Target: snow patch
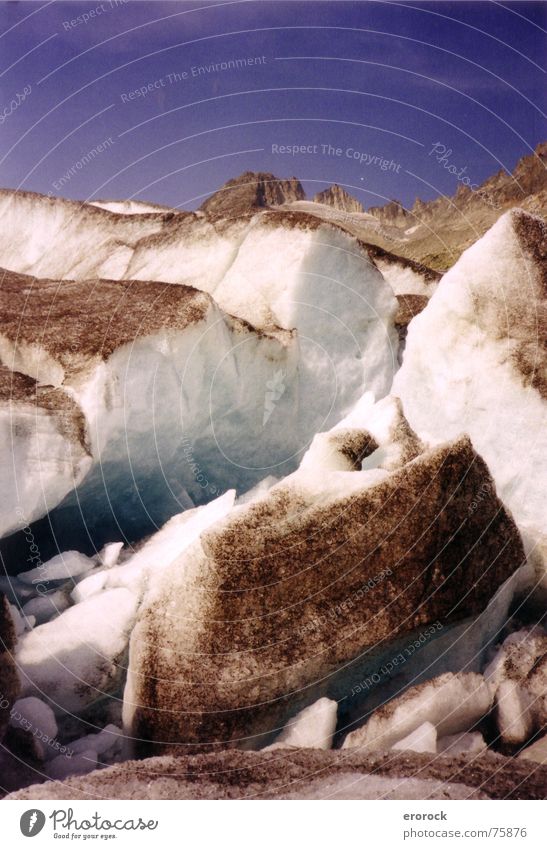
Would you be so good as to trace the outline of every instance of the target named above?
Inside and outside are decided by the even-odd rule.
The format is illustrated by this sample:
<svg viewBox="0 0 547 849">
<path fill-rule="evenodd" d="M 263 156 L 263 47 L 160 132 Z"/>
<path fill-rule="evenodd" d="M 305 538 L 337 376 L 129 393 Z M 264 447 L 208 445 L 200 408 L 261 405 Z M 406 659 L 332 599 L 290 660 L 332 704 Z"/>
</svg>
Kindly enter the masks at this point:
<svg viewBox="0 0 547 849">
<path fill-rule="evenodd" d="M 376 257 L 374 261 L 377 267 L 391 287 L 396 295 L 412 294 L 430 297 L 435 290 L 437 283 L 434 281 L 428 281 L 423 274 L 421 274 L 409 265 L 404 265 L 400 263 L 379 257 Z"/>
</svg>

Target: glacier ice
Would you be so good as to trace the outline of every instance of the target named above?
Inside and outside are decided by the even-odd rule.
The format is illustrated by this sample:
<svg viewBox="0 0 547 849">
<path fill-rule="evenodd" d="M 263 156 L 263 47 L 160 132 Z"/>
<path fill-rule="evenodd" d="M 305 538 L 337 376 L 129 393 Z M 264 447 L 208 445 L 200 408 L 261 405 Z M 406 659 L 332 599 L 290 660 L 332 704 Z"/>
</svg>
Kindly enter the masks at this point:
<svg viewBox="0 0 547 849">
<path fill-rule="evenodd" d="M 45 698 L 59 716 L 67 712 L 80 713 L 95 703 L 119 691 L 125 680 L 129 637 L 148 576 L 158 581 L 159 576 L 210 524 L 220 520 L 228 513 L 234 502 L 235 494 L 233 489 L 206 505 L 182 513 L 172 518 L 159 532 L 143 543 L 137 551 L 122 564 L 98 567 L 77 584 L 70 594 L 71 606 L 58 610 L 55 618 L 43 617 L 44 624 L 26 623 L 30 630 L 26 634 L 22 623 L 16 650 L 16 658 L 21 678 L 23 696 Z M 48 595 L 33 600 L 43 606 L 48 599 Z M 23 623 L 17 608 L 13 607 L 13 613 Z M 50 614 L 56 609 L 52 598 Z M 58 565 L 51 574 L 59 574 Z"/>
<path fill-rule="evenodd" d="M 431 681 L 410 688 L 397 698 L 389 702 L 371 716 L 364 725 L 349 733 L 344 741 L 343 748 L 358 747 L 363 753 L 392 746 L 427 722 L 435 726 L 438 736 L 443 737 L 471 729 L 491 708 L 493 696 L 489 687 L 482 676 L 475 673 L 447 673 Z"/>
<path fill-rule="evenodd" d="M 402 398 L 405 414 L 415 431 L 426 440 L 439 442 L 466 431 L 491 471 L 499 495 L 512 512 L 518 524 L 537 567 L 537 581 L 547 586 L 547 544 L 545 536 L 546 515 L 544 486 L 547 475 L 547 410 L 545 383 L 545 356 L 542 344 L 545 308 L 545 248 L 547 229 L 543 221 L 518 209 L 504 214 L 484 236 L 464 252 L 456 264 L 444 276 L 424 311 L 410 323 L 402 367 L 395 377 L 393 391 Z M 472 508 L 480 512 L 485 493 L 477 491 Z"/>
<path fill-rule="evenodd" d="M 525 580 L 519 536 L 497 493 L 509 504 L 523 532 L 531 563 L 543 552 L 541 487 L 545 447 L 538 435 L 544 412 L 541 366 L 533 332 L 540 316 L 543 224 L 519 211 L 507 215 L 438 282 L 439 274 L 356 239 L 359 215 L 339 221 L 301 202 L 276 209 L 252 209 L 232 219 L 132 202 L 102 201 L 84 204 L 0 191 L 0 258 L 5 316 L 0 337 L 0 464 L 9 497 L 0 515 L 0 536 L 19 530 L 29 545 L 44 518 L 64 552 L 37 565 L 15 556 L 20 575 L 8 586 L 22 688 L 21 708 L 55 732 L 69 713 L 118 723 L 123 689 L 124 733 L 115 724 L 75 740 L 72 760 L 43 749 L 49 776 L 62 780 L 119 759 L 135 734 L 146 747 L 165 742 L 224 742 L 257 747 L 283 729 L 269 749 L 331 748 L 335 731 L 353 729 L 365 706 L 369 721 L 346 736 L 345 747 L 478 754 L 487 745 L 475 726 L 492 707 L 503 743 L 514 746 L 530 741 L 546 716 L 545 667 L 537 661 L 534 634 L 512 635 L 483 673 L 444 671 L 481 668 L 485 649 L 505 619 L 513 593 Z M 436 616 L 449 618 L 420 656 L 370 695 L 362 679 L 387 663 Z M 393 383 L 401 355 L 397 331 L 411 322 L 401 371 Z M 517 651 L 527 672 L 515 676 L 509 661 Z M 523 463 L 514 464 L 515 441 L 527 445 Z M 362 565 L 373 550 L 378 574 Z"/>
<path fill-rule="evenodd" d="M 301 711 L 294 717 L 288 721 L 285 727 L 272 744 L 265 749 L 272 750 L 294 747 L 324 749 L 331 749 L 337 721 L 337 702 L 327 698 L 322 698 Z"/>
<path fill-rule="evenodd" d="M 392 745 L 390 749 L 397 750 L 407 750 L 419 752 L 437 752 L 437 731 L 435 726 L 429 720 L 420 725 L 406 736 Z"/>
<path fill-rule="evenodd" d="M 58 716 L 68 712 L 80 712 L 87 706 L 117 691 L 125 678 L 126 654 L 129 635 L 136 615 L 137 599 L 134 593 L 124 588 L 116 588 L 97 595 L 69 608 L 56 618 L 45 624 L 34 628 L 19 639 L 16 649 L 16 659 L 21 679 L 23 696 L 34 695 L 47 701 Z"/>
<path fill-rule="evenodd" d="M 172 514 L 207 501 L 234 486 L 241 494 L 269 476 L 281 477 L 295 469 L 315 433 L 327 430 L 346 415 L 365 391 L 379 398 L 388 392 L 397 366 L 398 338 L 393 324 L 398 302 L 359 241 L 336 227 L 301 213 L 267 211 L 220 227 L 201 216 L 183 215 L 158 222 L 158 216 L 125 216 L 68 202 L 0 193 L 0 220 L 19 221 L 29 240 L 25 255 L 20 239 L 12 257 L 8 235 L 0 236 L 0 261 L 20 269 L 4 273 L 3 296 L 10 305 L 0 341 L 0 359 L 7 370 L 16 370 L 20 380 L 33 381 L 34 396 L 22 399 L 18 408 L 28 418 L 14 444 L 10 387 L 5 388 L 7 483 L 21 505 L 20 515 L 5 515 L 4 535 L 47 514 L 61 548 L 98 547 L 111 540 L 133 541 L 156 529 Z M 130 265 L 116 269 L 110 247 L 120 229 L 135 241 Z M 84 279 L 88 273 L 104 273 L 107 260 L 111 278 L 129 276 L 134 279 Z M 55 412 L 44 402 L 44 392 L 55 393 Z M 59 422 L 59 401 L 72 407 Z M 23 271 L 56 276 L 47 280 L 18 273 Z M 71 247 L 72 265 L 60 249 Z M 38 322 L 45 309 L 49 317 L 45 327 Z M 13 465 L 13 443 L 22 454 Z M 86 238 L 100 246 L 88 252 Z M 79 331 L 85 316 L 86 333 Z M 78 251 L 83 259 L 75 268 Z"/>
</svg>

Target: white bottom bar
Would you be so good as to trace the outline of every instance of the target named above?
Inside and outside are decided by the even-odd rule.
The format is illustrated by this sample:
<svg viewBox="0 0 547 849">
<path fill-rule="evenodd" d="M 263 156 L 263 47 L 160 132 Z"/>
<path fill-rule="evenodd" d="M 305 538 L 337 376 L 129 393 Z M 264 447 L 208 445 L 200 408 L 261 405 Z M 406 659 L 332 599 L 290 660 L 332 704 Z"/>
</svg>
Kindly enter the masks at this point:
<svg viewBox="0 0 547 849">
<path fill-rule="evenodd" d="M 32 814 L 37 847 L 65 846 L 69 844 L 153 847 L 189 847 L 201 849 L 217 846 L 223 849 L 309 849 L 332 849 L 336 847 L 391 849 L 398 847 L 517 847 L 537 849 L 546 845 L 545 831 L 546 803 L 534 801 L 405 801 L 100 801 L 39 802 L 35 806 L 22 800 L 0 803 L 2 845 L 6 847 L 28 847 L 31 834 L 27 834 Z"/>
</svg>

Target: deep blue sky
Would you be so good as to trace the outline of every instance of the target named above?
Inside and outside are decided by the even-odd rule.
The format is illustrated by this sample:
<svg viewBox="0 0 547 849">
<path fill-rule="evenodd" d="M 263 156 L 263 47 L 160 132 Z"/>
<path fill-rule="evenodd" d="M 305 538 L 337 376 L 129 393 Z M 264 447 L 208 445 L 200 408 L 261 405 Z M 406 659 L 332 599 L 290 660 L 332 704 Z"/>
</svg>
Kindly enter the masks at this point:
<svg viewBox="0 0 547 849">
<path fill-rule="evenodd" d="M 134 197 L 191 209 L 228 179 L 246 170 L 269 170 L 280 176 L 298 175 L 310 195 L 334 181 L 347 186 L 367 207 L 395 197 L 409 206 L 417 195 L 426 198 L 455 192 L 459 180 L 429 154 L 436 141 L 452 151 L 447 160 L 477 183 L 502 167 L 511 171 L 517 160 L 546 138 L 545 113 L 546 4 L 521 2 L 222 2 L 84 2 L 0 2 L 0 185 L 81 199 Z M 251 57 L 265 57 L 264 64 L 192 77 L 191 68 Z M 110 137 L 113 142 L 58 190 L 53 186 L 84 155 Z M 346 157 L 347 148 L 394 162 L 389 171 Z M 271 152 L 273 145 L 317 145 L 316 152 L 292 157 Z M 151 93 L 126 103 L 121 96 L 162 79 Z M 340 156 L 323 155 L 321 144 L 343 149 Z M 66 23 L 94 10 L 98 12 L 86 23 Z M 28 95 L 14 110 L 9 103 L 26 89 Z M 180 82 L 169 81 L 168 74 L 189 74 Z"/>
</svg>

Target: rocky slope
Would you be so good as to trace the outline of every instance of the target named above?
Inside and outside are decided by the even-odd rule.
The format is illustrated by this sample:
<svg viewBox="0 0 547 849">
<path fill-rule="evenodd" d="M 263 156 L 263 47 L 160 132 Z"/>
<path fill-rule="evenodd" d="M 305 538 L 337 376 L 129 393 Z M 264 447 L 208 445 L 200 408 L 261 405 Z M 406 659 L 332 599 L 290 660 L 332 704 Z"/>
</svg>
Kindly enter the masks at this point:
<svg viewBox="0 0 547 849">
<path fill-rule="evenodd" d="M 231 181 L 202 205 L 201 210 L 214 210 L 214 216 L 226 218 L 268 205 L 273 206 L 283 204 L 321 216 L 326 216 L 325 208 L 330 210 L 330 218 L 361 239 L 396 255 L 419 263 L 428 268 L 443 272 L 455 263 L 463 251 L 484 234 L 504 212 L 516 206 L 536 215 L 545 216 L 547 212 L 547 141 L 538 145 L 534 153 L 521 158 L 510 175 L 502 169 L 479 185 L 460 182 L 454 196 L 425 201 L 419 199 L 408 209 L 395 199 L 380 207 L 371 207 L 365 211 L 359 201 L 342 187 L 335 184 L 316 194 L 311 201 L 306 201 L 303 189 L 295 179 L 281 180 L 270 174 L 265 175 L 249 172 Z M 434 151 L 431 157 L 432 168 L 440 154 Z M 268 192 L 267 185 L 274 187 Z M 232 192 L 234 200 L 230 203 Z"/>
<path fill-rule="evenodd" d="M 454 264 L 463 251 L 484 234 L 504 212 L 516 206 L 536 215 L 547 216 L 547 141 L 537 146 L 534 153 L 521 158 L 511 174 L 501 170 L 473 189 L 461 183 L 452 197 L 441 197 L 425 202 L 418 198 L 410 209 L 406 209 L 397 200 L 380 207 L 375 207 L 367 209 L 382 225 L 392 228 L 389 234 L 395 238 L 391 245 L 381 242 L 382 247 L 387 247 L 402 255 L 443 271 Z M 431 161 L 435 165 L 435 153 Z"/>
</svg>

